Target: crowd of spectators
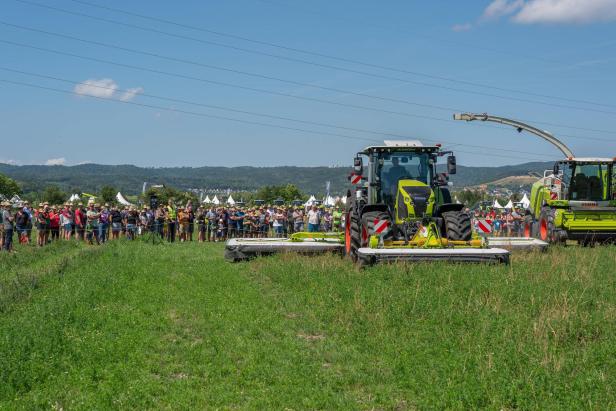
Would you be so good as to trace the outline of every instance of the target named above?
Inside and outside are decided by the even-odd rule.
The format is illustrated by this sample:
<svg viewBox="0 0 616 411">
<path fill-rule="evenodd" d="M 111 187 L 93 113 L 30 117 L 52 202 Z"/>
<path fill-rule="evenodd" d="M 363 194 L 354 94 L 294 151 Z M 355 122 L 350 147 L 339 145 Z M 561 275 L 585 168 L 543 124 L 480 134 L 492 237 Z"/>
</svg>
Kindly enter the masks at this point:
<svg viewBox="0 0 616 411">
<path fill-rule="evenodd" d="M 24 244 L 36 242 L 41 247 L 54 241 L 75 239 L 92 244 L 102 244 L 109 240 L 124 238 L 131 240 L 144 235 L 156 236 L 170 242 L 183 241 L 216 242 L 232 238 L 251 238 L 284 237 L 299 231 L 319 232 L 337 231 L 341 229 L 342 212 L 339 207 L 310 206 L 264 206 L 246 207 L 242 206 L 218 207 L 193 206 L 190 200 L 185 206 L 178 206 L 171 200 L 165 205 L 160 205 L 152 209 L 147 204 L 140 208 L 133 206 L 118 206 L 114 204 L 99 204 L 93 201 L 74 204 L 69 203 L 59 206 L 41 203 L 35 208 L 26 202 L 22 207 L 14 208 L 7 202 L 2 203 L 0 243 L 0 248 L 10 251 L 14 241 Z"/>
<path fill-rule="evenodd" d="M 474 212 L 474 219 L 473 219 L 476 231 L 478 220 L 487 220 L 491 222 L 492 226 L 492 236 L 501 237 L 520 237 L 524 236 L 524 226 L 529 221 L 530 215 L 529 211 L 514 207 L 511 209 L 499 209 L 491 208 L 488 210 L 481 210 L 479 209 Z"/>
</svg>

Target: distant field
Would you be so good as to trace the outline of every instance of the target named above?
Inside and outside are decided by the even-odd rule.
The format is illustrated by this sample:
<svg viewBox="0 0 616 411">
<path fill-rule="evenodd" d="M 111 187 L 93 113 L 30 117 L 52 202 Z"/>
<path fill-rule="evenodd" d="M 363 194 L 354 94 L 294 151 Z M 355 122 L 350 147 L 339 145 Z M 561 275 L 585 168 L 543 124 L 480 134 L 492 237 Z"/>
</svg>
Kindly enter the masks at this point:
<svg viewBox="0 0 616 411">
<path fill-rule="evenodd" d="M 177 244 L 155 246 L 139 242 L 124 242 L 98 247 L 60 243 L 44 249 L 20 248 L 17 255 L 0 254 L 0 408 L 90 409 L 193 409 L 216 408 L 285 409 L 555 409 L 616 409 L 616 248 L 557 248 L 543 254 L 516 254 L 510 266 L 432 264 L 380 266 L 361 271 L 337 256 L 302 257 L 280 256 L 233 265 L 222 260 L 222 245 Z"/>
</svg>

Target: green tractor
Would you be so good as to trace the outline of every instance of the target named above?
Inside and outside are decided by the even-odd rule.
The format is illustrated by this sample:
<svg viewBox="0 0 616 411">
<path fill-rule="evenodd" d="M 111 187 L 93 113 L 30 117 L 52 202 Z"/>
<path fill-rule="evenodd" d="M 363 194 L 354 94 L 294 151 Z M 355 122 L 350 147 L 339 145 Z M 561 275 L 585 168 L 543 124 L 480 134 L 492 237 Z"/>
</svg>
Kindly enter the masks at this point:
<svg viewBox="0 0 616 411">
<path fill-rule="evenodd" d="M 355 156 L 354 169 L 350 179 L 354 186 L 347 194 L 345 223 L 345 253 L 353 259 L 363 265 L 381 261 L 415 260 L 482 261 L 508 262 L 509 254 L 506 250 L 488 248 L 486 242 L 473 234 L 471 216 L 464 211 L 464 205 L 452 202 L 448 186 L 448 174 L 456 174 L 456 160 L 451 151 L 443 151 L 439 145 L 425 147 L 420 141 L 385 141 L 384 145 L 367 147 Z M 437 173 L 437 160 L 447 154 L 447 173 Z"/>
<path fill-rule="evenodd" d="M 514 120 L 482 114 L 455 114 L 453 119 L 469 121 L 490 121 L 513 126 L 520 132 L 525 130 L 540 137 L 554 145 L 564 154 L 565 159 L 555 163 L 553 170 L 545 171 L 543 177 L 533 184 L 530 199 L 530 214 L 525 224 L 525 234 L 553 244 L 564 243 L 568 240 L 574 240 L 583 245 L 589 245 L 597 243 L 612 243 L 616 241 L 616 170 L 614 158 L 577 158 L 566 145 L 547 132 Z"/>
</svg>

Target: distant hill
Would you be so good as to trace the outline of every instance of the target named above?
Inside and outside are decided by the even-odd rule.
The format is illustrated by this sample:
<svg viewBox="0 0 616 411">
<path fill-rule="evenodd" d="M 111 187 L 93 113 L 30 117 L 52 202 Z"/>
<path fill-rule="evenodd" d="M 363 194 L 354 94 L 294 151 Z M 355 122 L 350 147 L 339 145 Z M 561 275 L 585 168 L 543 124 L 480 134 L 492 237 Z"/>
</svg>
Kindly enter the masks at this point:
<svg viewBox="0 0 616 411">
<path fill-rule="evenodd" d="M 163 184 L 186 190 L 191 188 L 224 189 L 230 188 L 235 191 L 253 191 L 264 185 L 295 184 L 306 193 L 324 193 L 326 181 L 331 181 L 331 193 L 344 193 L 348 185 L 347 176 L 352 168 L 348 167 L 200 167 L 147 168 L 128 165 L 108 165 L 88 164 L 72 166 L 14 165 L 0 164 L 0 172 L 18 181 L 26 193 L 41 191 L 47 186 L 53 184 L 57 185 L 66 192 L 98 192 L 103 185 L 111 185 L 129 196 L 140 193 L 144 182 L 151 184 Z M 536 162 L 517 165 L 497 167 L 478 167 L 458 166 L 458 174 L 450 178 L 455 187 L 471 186 L 491 182 L 508 177 L 526 175 L 530 172 L 542 172 L 552 167 L 552 162 L 543 163 Z"/>
</svg>

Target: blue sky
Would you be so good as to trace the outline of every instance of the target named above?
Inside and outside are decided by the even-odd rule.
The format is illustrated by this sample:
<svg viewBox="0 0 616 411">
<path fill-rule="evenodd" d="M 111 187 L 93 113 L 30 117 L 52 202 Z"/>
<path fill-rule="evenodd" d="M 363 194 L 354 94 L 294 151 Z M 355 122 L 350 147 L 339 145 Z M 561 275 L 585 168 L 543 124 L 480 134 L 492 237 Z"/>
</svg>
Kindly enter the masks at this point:
<svg viewBox="0 0 616 411">
<path fill-rule="evenodd" d="M 86 0 L 92 3 L 175 22 L 182 25 L 166 24 L 69 0 L 4 0 L 0 21 L 0 79 L 66 91 L 62 93 L 0 81 L 0 161 L 22 164 L 76 164 L 86 162 L 148 166 L 258 165 L 349 165 L 352 154 L 374 140 L 400 136 L 440 143 L 457 151 L 460 165 L 501 165 L 561 157 L 554 148 L 536 138 L 506 129 L 448 121 L 456 109 L 551 123 L 537 125 L 561 137 L 579 156 L 616 156 L 616 0 L 525 0 L 408 2 L 263 0 L 159 2 L 151 1 Z M 188 26 L 316 53 L 387 67 L 393 70 L 357 64 L 218 35 Z M 155 57 L 46 34 L 40 30 L 163 56 Z M 209 68 L 205 65 L 283 79 L 287 82 Z M 309 64 L 238 50 L 233 47 L 317 63 Z M 35 6 L 32 2 L 89 15 L 96 19 Z M 105 19 L 165 32 L 153 33 L 100 20 Z M 50 53 L 40 48 L 87 57 L 96 61 Z M 64 82 L 5 70 L 20 71 L 72 81 Z M 366 94 L 371 97 L 319 89 L 314 86 Z M 215 110 L 211 105 L 240 111 Z M 215 46 L 206 42 L 218 42 L 231 47 Z M 292 118 L 300 122 L 266 116 Z"/>
</svg>

